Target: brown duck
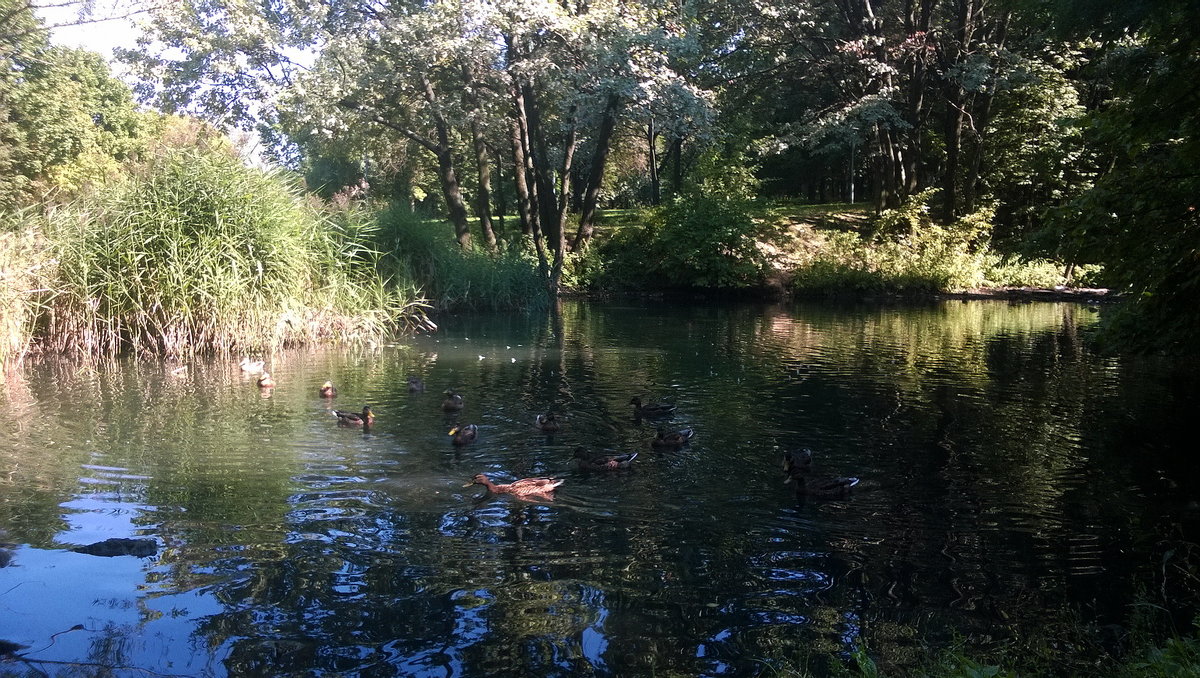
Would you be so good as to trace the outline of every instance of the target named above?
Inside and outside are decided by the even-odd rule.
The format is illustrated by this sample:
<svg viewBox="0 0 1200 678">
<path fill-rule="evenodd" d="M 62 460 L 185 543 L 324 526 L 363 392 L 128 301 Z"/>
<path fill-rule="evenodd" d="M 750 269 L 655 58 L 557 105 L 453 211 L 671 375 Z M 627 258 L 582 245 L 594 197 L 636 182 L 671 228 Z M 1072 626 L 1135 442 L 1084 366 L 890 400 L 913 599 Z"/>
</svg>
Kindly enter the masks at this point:
<svg viewBox="0 0 1200 678">
<path fill-rule="evenodd" d="M 478 474 L 463 487 L 469 487 L 476 484 L 484 486 L 492 494 L 509 494 L 522 499 L 529 497 L 540 497 L 552 499 L 554 490 L 565 482 L 561 479 L 547 478 L 530 478 L 518 480 L 508 484 L 493 484 L 485 474 Z"/>
</svg>

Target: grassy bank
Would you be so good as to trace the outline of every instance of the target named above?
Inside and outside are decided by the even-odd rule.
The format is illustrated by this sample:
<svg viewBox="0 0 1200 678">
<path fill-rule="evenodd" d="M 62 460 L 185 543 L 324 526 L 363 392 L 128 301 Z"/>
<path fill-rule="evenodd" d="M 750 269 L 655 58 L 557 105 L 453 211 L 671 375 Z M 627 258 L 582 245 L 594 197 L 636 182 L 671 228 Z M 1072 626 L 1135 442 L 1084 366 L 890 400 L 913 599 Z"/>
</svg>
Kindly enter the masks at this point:
<svg viewBox="0 0 1200 678">
<path fill-rule="evenodd" d="M 772 289 L 800 296 L 861 296 L 883 294 L 923 294 L 1003 287 L 1051 288 L 1060 285 L 1092 286 L 1101 283 L 1099 267 L 1076 267 L 1068 281 L 1065 262 L 1024 257 L 996 249 L 991 242 L 990 211 L 980 211 L 947 226 L 935 225 L 929 217 L 927 205 L 933 195 L 923 194 L 904 206 L 875 218 L 864 205 L 802 205 L 722 200 L 693 197 L 685 203 L 637 212 L 622 211 L 609 214 L 593 249 L 575 259 L 573 284 L 592 291 L 664 290 L 673 288 Z"/>
</svg>

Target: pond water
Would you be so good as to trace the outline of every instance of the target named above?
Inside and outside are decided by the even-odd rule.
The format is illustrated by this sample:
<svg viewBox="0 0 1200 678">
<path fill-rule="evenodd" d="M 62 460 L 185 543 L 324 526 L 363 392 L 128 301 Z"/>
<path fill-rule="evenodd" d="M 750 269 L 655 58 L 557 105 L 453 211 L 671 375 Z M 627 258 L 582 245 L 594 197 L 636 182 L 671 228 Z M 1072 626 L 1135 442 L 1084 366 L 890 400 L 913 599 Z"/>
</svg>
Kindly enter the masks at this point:
<svg viewBox="0 0 1200 678">
<path fill-rule="evenodd" d="M 441 331 L 380 347 L 278 354 L 267 359 L 279 386 L 263 393 L 229 360 L 195 361 L 181 377 L 169 372 L 176 364 L 133 360 L 97 365 L 49 361 L 7 373 L 0 414 L 0 556 L 0 639 L 23 645 L 27 660 L 77 664 L 0 665 L 2 671 L 153 672 L 175 675 L 759 675 L 767 666 L 822 667 L 813 657 L 844 655 L 862 643 L 886 666 L 909 667 L 925 646 L 957 635 L 978 646 L 1039 632 L 1064 608 L 1101 623 L 1122 623 L 1138 595 L 1158 596 L 1164 562 L 1196 532 L 1198 490 L 1183 438 L 1200 403 L 1195 370 L 1157 362 L 1097 355 L 1086 340 L 1100 313 L 1084 305 L 952 301 L 919 307 L 620 304 L 564 303 L 558 314 L 443 317 Z M 798 499 L 783 481 L 781 449 L 812 448 L 818 472 L 861 477 L 856 493 L 844 499 Z M 679 407 L 668 425 L 695 429 L 694 441 L 675 453 L 651 450 L 656 422 L 634 419 L 629 402 L 634 395 Z M 481 471 L 500 481 L 545 474 L 566 479 L 553 501 L 524 502 L 462 485 Z M 577 444 L 596 452 L 640 452 L 631 470 L 608 474 L 579 472 L 569 463 Z M 69 549 L 117 537 L 151 537 L 159 547 L 153 558 L 89 556 Z M 370 403 L 379 418 L 369 432 L 338 427 L 329 409 L 358 409 Z M 465 422 L 479 425 L 476 443 L 456 449 L 446 432 Z M 561 414 L 563 429 L 552 436 L 533 429 L 534 416 L 547 410 Z M 439 405 L 448 387 L 466 396 L 462 413 L 444 414 Z M 316 395 L 327 378 L 341 391 L 332 405 Z M 421 375 L 429 390 L 409 394 L 406 376 Z"/>
</svg>

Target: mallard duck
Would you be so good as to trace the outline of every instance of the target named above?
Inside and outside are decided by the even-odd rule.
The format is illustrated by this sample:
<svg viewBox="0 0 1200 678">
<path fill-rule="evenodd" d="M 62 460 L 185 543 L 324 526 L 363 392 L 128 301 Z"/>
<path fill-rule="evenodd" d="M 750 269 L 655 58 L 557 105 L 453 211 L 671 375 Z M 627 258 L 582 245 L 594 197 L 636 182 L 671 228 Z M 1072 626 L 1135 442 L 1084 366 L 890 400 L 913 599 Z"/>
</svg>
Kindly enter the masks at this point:
<svg viewBox="0 0 1200 678">
<path fill-rule="evenodd" d="M 319 396 L 325 398 L 333 398 L 337 396 L 337 391 L 330 381 L 326 381 L 319 389 Z"/>
<path fill-rule="evenodd" d="M 539 496 L 552 499 L 554 490 L 565 482 L 561 479 L 547 478 L 531 478 L 518 480 L 508 484 L 493 484 L 485 474 L 476 474 L 471 481 L 463 486 L 468 487 L 476 484 L 484 486 L 492 494 L 510 494 L 520 498 Z"/>
<path fill-rule="evenodd" d="M 276 386 L 276 382 L 270 375 L 268 372 L 263 371 L 257 380 L 257 385 L 261 388 L 272 388 Z"/>
<path fill-rule="evenodd" d="M 442 403 L 442 410 L 448 412 L 454 412 L 461 411 L 464 407 L 464 398 L 459 394 L 449 391 L 446 392 L 447 397 Z"/>
<path fill-rule="evenodd" d="M 667 431 L 662 427 L 658 427 L 656 436 L 651 442 L 652 447 L 658 449 L 678 449 L 688 444 L 694 435 L 694 430 L 689 428 L 676 431 Z"/>
<path fill-rule="evenodd" d="M 609 471 L 625 469 L 629 468 L 633 460 L 637 457 L 638 452 L 618 455 L 592 455 L 583 447 L 577 447 L 574 454 L 575 463 L 580 470 L 591 471 Z"/>
<path fill-rule="evenodd" d="M 636 396 L 631 399 L 630 403 L 634 408 L 634 413 L 635 417 L 658 417 L 670 415 L 676 410 L 676 406 L 667 404 L 643 404 L 640 398 Z"/>
<path fill-rule="evenodd" d="M 453 428 L 449 433 L 452 438 L 452 443 L 457 446 L 461 446 L 471 444 L 476 440 L 478 433 L 477 425 L 472 424 L 466 425 Z"/>
<path fill-rule="evenodd" d="M 805 448 L 798 450 L 785 450 L 782 458 L 783 469 L 789 476 L 794 475 L 802 475 L 808 472 L 811 467 L 813 458 L 813 453 L 811 449 Z"/>
<path fill-rule="evenodd" d="M 249 357 L 244 357 L 239 364 L 241 370 L 248 374 L 259 374 L 263 372 L 265 365 L 263 360 L 252 361 Z"/>
<path fill-rule="evenodd" d="M 556 432 L 560 430 L 560 425 L 554 412 L 545 414 L 538 414 L 535 418 L 535 427 L 544 432 L 551 433 Z"/>
<path fill-rule="evenodd" d="M 347 411 L 333 410 L 333 414 L 337 419 L 339 425 L 346 426 L 359 426 L 370 427 L 373 423 L 375 418 L 372 410 L 370 406 L 364 406 L 361 413 Z"/>
<path fill-rule="evenodd" d="M 783 467 L 788 476 L 784 484 L 792 484 L 797 495 L 813 497 L 836 498 L 847 496 L 860 481 L 858 477 L 818 477 L 810 474 L 813 454 L 811 450 L 805 448 L 798 451 L 785 451 L 783 457 Z"/>
<path fill-rule="evenodd" d="M 414 376 L 407 376 L 407 385 L 409 393 L 424 392 L 425 390 L 425 384 L 421 378 Z"/>
</svg>

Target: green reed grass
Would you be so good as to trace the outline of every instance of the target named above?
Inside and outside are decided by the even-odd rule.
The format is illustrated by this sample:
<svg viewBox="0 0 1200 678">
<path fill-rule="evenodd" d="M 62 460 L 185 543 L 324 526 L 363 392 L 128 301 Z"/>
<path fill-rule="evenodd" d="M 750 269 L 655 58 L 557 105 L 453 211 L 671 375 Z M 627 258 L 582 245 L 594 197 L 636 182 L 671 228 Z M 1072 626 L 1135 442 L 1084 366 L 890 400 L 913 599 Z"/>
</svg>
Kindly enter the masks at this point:
<svg viewBox="0 0 1200 678">
<path fill-rule="evenodd" d="M 52 352 L 110 354 L 125 351 L 166 354 L 263 350 L 323 340 L 361 340 L 378 337 L 419 316 L 423 306 L 410 285 L 387 285 L 376 272 L 377 254 L 366 244 L 373 224 L 357 215 L 334 212 L 304 200 L 300 190 L 279 173 L 248 168 L 233 153 L 216 142 L 199 142 L 162 147 L 120 179 L 69 205 L 48 211 L 42 224 L 50 257 L 56 261 L 53 298 L 35 329 L 41 348 Z"/>
<path fill-rule="evenodd" d="M 49 285 L 54 263 L 47 257 L 46 244 L 36 228 L 31 227 L 32 209 L 0 215 L 0 365 L 22 356 L 29 350 L 32 337 L 32 329 L 45 306 L 44 300 L 50 291 Z"/>
<path fill-rule="evenodd" d="M 449 223 L 424 217 L 402 206 L 393 206 L 380 213 L 376 248 L 384 253 L 381 268 L 397 279 L 411 279 L 421 286 L 422 294 L 437 308 L 449 310 L 487 310 L 541 307 L 549 302 L 546 286 L 539 275 L 536 261 L 528 254 L 531 248 L 517 242 L 492 252 L 476 247 L 465 249 L 458 246 Z"/>
</svg>

